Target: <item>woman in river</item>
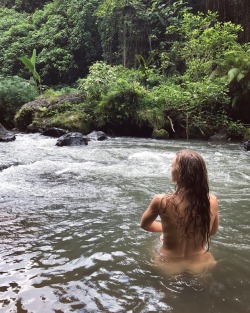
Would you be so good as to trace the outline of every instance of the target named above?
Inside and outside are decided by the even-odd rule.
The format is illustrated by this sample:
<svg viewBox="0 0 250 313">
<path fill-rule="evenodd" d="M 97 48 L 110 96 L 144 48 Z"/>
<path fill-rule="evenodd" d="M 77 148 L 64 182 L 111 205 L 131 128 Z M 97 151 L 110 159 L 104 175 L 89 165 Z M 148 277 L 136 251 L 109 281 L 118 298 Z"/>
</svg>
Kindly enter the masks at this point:
<svg viewBox="0 0 250 313">
<path fill-rule="evenodd" d="M 161 238 L 162 244 L 160 250 L 159 256 L 155 257 L 156 264 L 163 266 L 169 273 L 188 272 L 201 272 L 214 265 L 215 261 L 209 250 L 209 242 L 210 236 L 214 235 L 217 231 L 219 223 L 218 210 L 218 202 L 216 197 L 209 194 L 209 189 L 207 171 L 206 165 L 203 159 L 197 152 L 185 149 L 178 152 L 172 162 L 172 182 L 176 184 L 176 191 L 170 195 L 160 194 L 155 195 L 146 211 L 143 214 L 141 220 L 141 228 L 150 232 L 162 232 Z M 159 215 L 161 222 L 155 220 Z"/>
</svg>

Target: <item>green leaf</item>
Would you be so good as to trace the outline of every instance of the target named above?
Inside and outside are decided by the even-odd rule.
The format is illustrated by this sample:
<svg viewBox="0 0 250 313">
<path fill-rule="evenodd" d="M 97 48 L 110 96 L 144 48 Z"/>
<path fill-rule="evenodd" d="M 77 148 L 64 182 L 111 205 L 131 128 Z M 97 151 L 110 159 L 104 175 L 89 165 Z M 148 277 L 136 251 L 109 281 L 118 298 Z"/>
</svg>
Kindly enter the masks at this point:
<svg viewBox="0 0 250 313">
<path fill-rule="evenodd" d="M 33 49 L 33 51 L 32 56 L 30 60 L 34 67 L 35 69 L 36 59 L 36 49 Z"/>
<path fill-rule="evenodd" d="M 33 71 L 33 75 L 35 78 L 35 80 L 36 78 L 39 83 L 41 82 L 41 78 L 39 74 L 38 74 L 36 70 Z"/>
<path fill-rule="evenodd" d="M 147 59 L 146 62 L 147 67 L 149 64 L 150 64 L 154 57 L 157 53 L 157 51 L 153 51 L 155 52 L 151 52 L 151 53 Z"/>
<path fill-rule="evenodd" d="M 235 106 L 241 97 L 240 95 L 236 95 L 232 100 L 232 107 L 236 107 Z"/>
<path fill-rule="evenodd" d="M 225 57 L 229 59 L 234 60 L 237 55 L 238 55 L 238 51 L 230 50 L 231 51 L 226 51 L 224 54 Z"/>
<path fill-rule="evenodd" d="M 242 72 L 241 72 L 237 75 L 236 80 L 237 78 L 237 82 L 239 82 L 243 79 L 244 79 L 246 75 Z"/>
<path fill-rule="evenodd" d="M 20 58 L 22 62 L 29 70 L 29 71 L 33 73 L 35 69 L 33 64 L 32 63 L 30 59 L 29 59 L 25 56 L 24 56 Z"/>
<path fill-rule="evenodd" d="M 141 55 L 137 54 L 135 56 L 138 61 L 143 68 L 144 66 L 145 68 L 146 64 L 145 60 Z"/>
<path fill-rule="evenodd" d="M 228 73 L 229 83 L 230 83 L 235 80 L 240 72 L 240 69 L 238 68 L 233 68 L 229 70 Z"/>
</svg>

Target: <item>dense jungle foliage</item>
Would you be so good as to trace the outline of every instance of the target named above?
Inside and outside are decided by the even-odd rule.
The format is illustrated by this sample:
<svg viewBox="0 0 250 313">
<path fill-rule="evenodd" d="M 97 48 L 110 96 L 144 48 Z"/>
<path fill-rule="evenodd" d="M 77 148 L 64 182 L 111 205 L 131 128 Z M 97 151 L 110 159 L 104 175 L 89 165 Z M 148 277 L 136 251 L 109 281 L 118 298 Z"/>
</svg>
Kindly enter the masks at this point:
<svg viewBox="0 0 250 313">
<path fill-rule="evenodd" d="M 231 21 L 238 21 L 237 5 L 246 4 L 245 10 L 250 8 L 246 1 L 224 1 L 223 7 L 220 1 L 108 0 L 56 0 L 50 1 L 4 0 L 0 8 L 0 122 L 7 127 L 15 127 L 30 124 L 39 128 L 53 126 L 86 132 L 96 129 L 101 129 L 115 135 L 128 135 L 166 137 L 206 138 L 219 131 L 226 131 L 231 138 L 240 138 L 244 131 L 243 123 L 250 123 L 250 45 L 248 41 L 248 24 L 241 25 Z M 47 98 L 51 105 L 56 102 L 56 97 L 68 93 L 81 94 L 81 103 L 70 103 L 66 101 L 60 107 L 42 106 L 34 111 L 21 105 L 33 100 Z M 221 14 L 228 9 L 228 16 Z"/>
</svg>

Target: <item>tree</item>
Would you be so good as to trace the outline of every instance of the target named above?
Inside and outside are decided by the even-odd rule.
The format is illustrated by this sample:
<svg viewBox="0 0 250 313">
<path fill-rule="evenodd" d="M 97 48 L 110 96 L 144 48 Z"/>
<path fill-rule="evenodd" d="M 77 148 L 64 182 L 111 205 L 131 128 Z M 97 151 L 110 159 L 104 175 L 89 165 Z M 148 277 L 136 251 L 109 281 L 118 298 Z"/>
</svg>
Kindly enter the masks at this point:
<svg viewBox="0 0 250 313">
<path fill-rule="evenodd" d="M 240 25 L 235 25 L 230 22 L 224 23 L 218 22 L 216 13 L 210 12 L 206 15 L 202 13 L 196 14 L 184 12 L 183 17 L 179 24 L 173 25 L 167 29 L 167 33 L 174 34 L 178 34 L 179 38 L 173 44 L 170 50 L 172 55 L 174 55 L 184 64 L 183 71 L 188 79 L 192 81 L 198 81 L 203 77 L 211 74 L 216 64 L 217 60 L 221 58 L 222 54 L 227 51 L 238 45 L 237 41 L 239 32 L 243 30 Z"/>
<path fill-rule="evenodd" d="M 86 0 L 66 0 L 58 1 L 56 0 L 45 5 L 42 9 L 38 10 L 31 14 L 23 13 L 18 13 L 13 9 L 0 8 L 0 74 L 9 75 L 21 75 L 26 77 L 27 75 L 22 66 L 20 59 L 23 55 L 27 55 L 35 48 L 39 56 L 39 62 L 37 68 L 45 85 L 54 85 L 62 83 L 71 84 L 79 77 L 83 77 L 87 74 L 89 66 L 95 61 L 101 59 L 102 52 L 96 24 L 96 19 L 92 14 L 99 4 L 100 0 L 93 0 L 90 2 Z"/>
<path fill-rule="evenodd" d="M 12 9 L 0 8 L 0 62 L 1 74 L 8 75 L 14 75 L 18 73 L 21 67 L 20 59 L 22 55 L 28 54 L 33 48 L 28 40 L 29 36 L 34 30 L 30 17 L 27 13 L 18 13 Z"/>
<path fill-rule="evenodd" d="M 100 33 L 101 41 L 103 49 L 103 57 L 106 62 L 110 64 L 121 64 L 125 67 L 134 67 L 136 63 L 135 56 L 137 54 L 144 54 L 145 51 L 149 51 L 150 48 L 148 40 L 148 21 L 145 13 L 147 8 L 143 2 L 138 0 L 105 0 L 98 8 L 95 13 L 97 17 L 99 33 Z"/>
<path fill-rule="evenodd" d="M 12 8 L 19 12 L 24 12 L 31 13 L 35 11 L 37 9 L 41 9 L 45 3 L 49 2 L 51 0 L 31 0 L 33 1 L 27 0 L 2 0 L 3 2 L 1 5 L 8 8 Z"/>
<path fill-rule="evenodd" d="M 205 13 L 209 11 L 218 12 L 219 20 L 223 22 L 232 22 L 236 24 L 241 24 L 244 30 L 240 35 L 240 42 L 246 42 L 250 41 L 250 22 L 249 18 L 250 12 L 250 4 L 249 0 L 223 0 L 225 1 L 217 0 L 203 0 L 203 10 Z M 195 0 L 190 1 L 193 3 Z"/>
<path fill-rule="evenodd" d="M 102 59 L 102 49 L 100 37 L 97 26 L 96 17 L 94 16 L 94 12 L 102 1 L 100 0 L 92 0 L 90 1 L 86 0 L 82 1 L 76 0 L 71 0 L 68 9 L 68 18 L 70 22 L 71 27 L 70 38 L 70 44 L 72 48 L 74 59 L 76 66 L 76 70 L 75 77 L 83 77 L 88 73 L 88 69 L 91 64 Z"/>
</svg>

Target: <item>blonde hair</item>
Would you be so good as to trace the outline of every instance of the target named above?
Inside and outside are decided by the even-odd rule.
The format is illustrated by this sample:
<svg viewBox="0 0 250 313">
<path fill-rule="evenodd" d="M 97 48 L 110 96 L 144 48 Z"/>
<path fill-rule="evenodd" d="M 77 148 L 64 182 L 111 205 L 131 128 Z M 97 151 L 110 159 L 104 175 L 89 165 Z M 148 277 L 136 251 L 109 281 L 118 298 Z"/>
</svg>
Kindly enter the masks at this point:
<svg viewBox="0 0 250 313">
<path fill-rule="evenodd" d="M 188 203 L 184 211 L 185 215 L 181 220 L 177 218 L 180 225 L 184 227 L 184 236 L 190 236 L 191 234 L 195 237 L 198 233 L 202 233 L 203 245 L 208 243 L 208 250 L 209 248 L 209 239 L 210 217 L 209 187 L 207 170 L 205 162 L 201 155 L 192 150 L 186 149 L 177 152 L 174 164 L 173 165 L 173 170 L 176 174 L 176 190 L 173 196 L 179 195 L 183 201 L 185 199 Z M 176 204 L 176 210 L 178 216 L 178 204 Z"/>
</svg>

